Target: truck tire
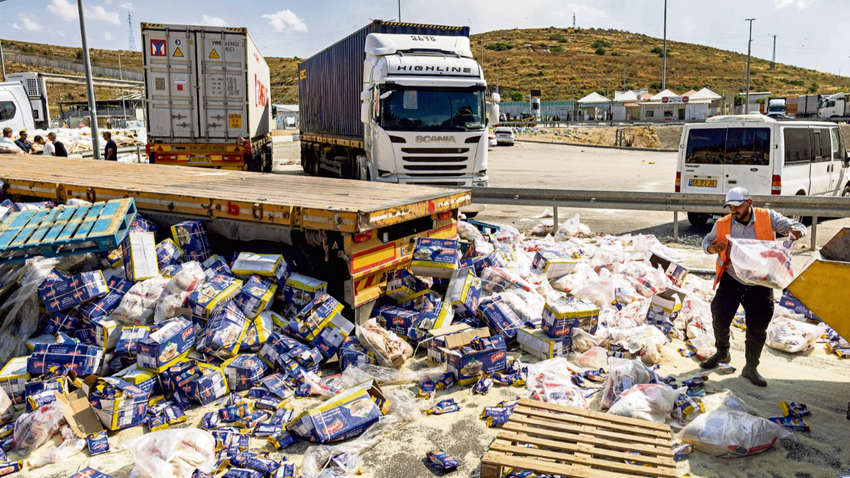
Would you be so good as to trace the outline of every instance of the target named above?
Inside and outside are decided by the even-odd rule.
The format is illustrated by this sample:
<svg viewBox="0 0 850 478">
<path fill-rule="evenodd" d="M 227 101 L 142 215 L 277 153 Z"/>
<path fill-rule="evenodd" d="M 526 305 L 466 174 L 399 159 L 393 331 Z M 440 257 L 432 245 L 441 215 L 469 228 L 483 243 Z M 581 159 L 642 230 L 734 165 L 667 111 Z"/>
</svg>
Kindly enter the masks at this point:
<svg viewBox="0 0 850 478">
<path fill-rule="evenodd" d="M 700 227 L 706 225 L 710 215 L 703 213 L 692 213 L 688 212 L 687 215 L 689 223 L 693 226 Z"/>
<path fill-rule="evenodd" d="M 262 164 L 262 172 L 271 173 L 273 169 L 273 148 L 269 146 L 265 146 L 263 149 Z"/>
</svg>

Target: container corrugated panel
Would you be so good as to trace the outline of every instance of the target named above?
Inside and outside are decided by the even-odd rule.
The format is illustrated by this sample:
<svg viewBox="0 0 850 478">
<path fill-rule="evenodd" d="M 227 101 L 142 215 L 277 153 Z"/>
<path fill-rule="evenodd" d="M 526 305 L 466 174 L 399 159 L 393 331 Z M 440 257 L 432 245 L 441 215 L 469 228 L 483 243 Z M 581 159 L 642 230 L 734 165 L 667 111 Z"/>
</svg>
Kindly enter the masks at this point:
<svg viewBox="0 0 850 478">
<path fill-rule="evenodd" d="M 313 133 L 349 136 L 353 139 L 363 139 L 363 125 L 360 120 L 360 94 L 363 88 L 363 67 L 366 56 L 364 48 L 367 35 L 371 33 L 455 36 L 469 36 L 469 28 L 406 23 L 386 22 L 377 20 L 315 55 L 299 63 L 299 108 L 302 133 Z"/>
<path fill-rule="evenodd" d="M 235 141 L 240 135 L 246 139 L 253 139 L 267 135 L 271 128 L 271 114 L 269 69 L 265 61 L 245 28 L 168 25 L 143 23 L 141 27 L 145 73 L 148 137 L 165 143 L 227 143 Z"/>
</svg>

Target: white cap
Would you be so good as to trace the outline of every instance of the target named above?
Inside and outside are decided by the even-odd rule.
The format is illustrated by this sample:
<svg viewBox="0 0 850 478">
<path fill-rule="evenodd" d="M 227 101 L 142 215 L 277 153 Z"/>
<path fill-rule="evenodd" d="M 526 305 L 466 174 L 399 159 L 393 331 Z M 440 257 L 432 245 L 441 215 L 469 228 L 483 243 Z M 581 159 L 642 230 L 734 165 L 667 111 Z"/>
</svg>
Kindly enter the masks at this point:
<svg viewBox="0 0 850 478">
<path fill-rule="evenodd" d="M 740 187 L 736 187 L 728 190 L 726 197 L 726 201 L 724 207 L 733 206 L 739 206 L 745 202 L 750 200 L 750 195 L 747 189 Z"/>
</svg>

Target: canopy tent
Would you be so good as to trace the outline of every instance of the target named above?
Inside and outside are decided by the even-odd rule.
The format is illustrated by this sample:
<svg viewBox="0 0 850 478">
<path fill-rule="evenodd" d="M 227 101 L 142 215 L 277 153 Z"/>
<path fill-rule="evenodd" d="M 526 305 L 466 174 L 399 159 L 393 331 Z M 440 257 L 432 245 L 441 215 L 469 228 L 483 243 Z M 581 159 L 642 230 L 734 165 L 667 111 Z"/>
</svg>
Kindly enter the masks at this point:
<svg viewBox="0 0 850 478">
<path fill-rule="evenodd" d="M 698 92 L 692 89 L 682 95 L 683 97 L 686 96 L 690 98 L 691 97 Z"/>
<path fill-rule="evenodd" d="M 580 104 L 605 103 L 609 103 L 609 100 L 603 96 L 595 92 L 594 92 L 578 100 L 579 105 Z"/>
<path fill-rule="evenodd" d="M 613 101 L 616 103 L 634 102 L 639 100 L 637 93 L 633 91 L 627 91 L 622 93 L 615 93 L 615 97 Z"/>
<path fill-rule="evenodd" d="M 661 92 L 655 95 L 650 98 L 650 101 L 660 101 L 665 97 L 675 97 L 679 96 L 674 92 L 668 89 L 666 89 Z"/>
<path fill-rule="evenodd" d="M 697 92 L 688 99 L 693 100 L 712 100 L 721 99 L 721 96 L 715 93 L 707 88 L 703 88 Z"/>
</svg>

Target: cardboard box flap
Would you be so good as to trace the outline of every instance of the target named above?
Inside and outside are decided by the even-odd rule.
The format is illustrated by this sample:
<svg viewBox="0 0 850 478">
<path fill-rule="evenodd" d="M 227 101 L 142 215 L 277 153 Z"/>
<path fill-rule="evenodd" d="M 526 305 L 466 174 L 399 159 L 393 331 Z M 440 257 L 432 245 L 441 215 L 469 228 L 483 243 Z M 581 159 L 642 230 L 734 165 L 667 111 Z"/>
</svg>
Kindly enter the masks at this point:
<svg viewBox="0 0 850 478">
<path fill-rule="evenodd" d="M 672 302 L 678 297 L 679 301 L 683 302 L 687 295 L 683 292 L 676 289 L 668 288 L 663 291 L 659 293 L 655 294 L 655 296 Z"/>
<path fill-rule="evenodd" d="M 483 328 L 467 330 L 462 332 L 446 336 L 445 339 L 447 349 L 456 349 L 468 344 L 476 337 L 490 337 L 490 329 L 484 326 Z"/>
<path fill-rule="evenodd" d="M 84 391 L 80 389 L 70 393 L 67 396 L 58 392 L 54 392 L 57 400 L 61 405 L 65 418 L 68 422 L 70 427 L 75 435 L 80 438 L 85 438 L 90 434 L 105 430 L 104 426 L 98 418 Z"/>
<path fill-rule="evenodd" d="M 453 334 L 467 330 L 472 328 L 467 324 L 463 323 L 459 323 L 437 329 L 428 330 L 429 338 L 440 337 Z"/>
</svg>

